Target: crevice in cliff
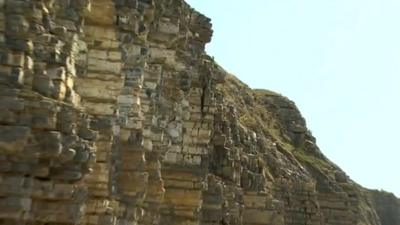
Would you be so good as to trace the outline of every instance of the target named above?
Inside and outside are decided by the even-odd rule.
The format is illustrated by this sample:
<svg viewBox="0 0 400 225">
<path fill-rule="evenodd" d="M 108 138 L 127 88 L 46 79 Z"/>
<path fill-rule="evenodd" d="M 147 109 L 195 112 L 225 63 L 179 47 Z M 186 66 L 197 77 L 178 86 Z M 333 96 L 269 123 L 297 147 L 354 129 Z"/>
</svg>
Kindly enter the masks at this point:
<svg viewBox="0 0 400 225">
<path fill-rule="evenodd" d="M 201 106 L 201 112 L 203 118 L 206 112 L 205 111 L 206 92 L 207 90 L 207 85 L 208 84 L 204 83 L 202 88 L 202 92 L 200 101 L 201 105 L 200 108 Z"/>
<path fill-rule="evenodd" d="M 204 51 L 205 44 L 210 40 L 212 32 L 210 20 L 192 9 L 182 0 L 72 0 L 68 1 L 0 0 L 0 33 L 0 187 L 0 224 L 9 225 L 19 224 L 112 225 L 134 224 L 147 225 L 209 225 L 213 224 L 240 225 L 323 225 L 327 224 L 344 225 L 352 224 L 381 225 L 371 216 L 376 210 L 385 225 L 399 225 L 397 216 L 399 207 L 394 197 L 374 194 L 372 203 L 362 194 L 363 189 L 349 180 L 343 172 L 319 153 L 313 137 L 307 133 L 305 123 L 294 104 L 282 96 L 266 91 L 254 91 L 219 67 Z"/>
</svg>

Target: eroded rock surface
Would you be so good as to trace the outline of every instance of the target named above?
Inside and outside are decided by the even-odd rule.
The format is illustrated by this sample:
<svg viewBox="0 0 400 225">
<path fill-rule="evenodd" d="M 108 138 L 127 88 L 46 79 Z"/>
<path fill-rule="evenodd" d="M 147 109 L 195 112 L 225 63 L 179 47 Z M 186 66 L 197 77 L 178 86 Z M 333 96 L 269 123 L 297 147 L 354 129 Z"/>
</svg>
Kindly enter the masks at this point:
<svg viewBox="0 0 400 225">
<path fill-rule="evenodd" d="M 373 205 L 377 213 L 381 219 L 381 224 L 383 225 L 400 224 L 400 200 L 395 196 L 393 194 L 382 191 L 370 191 L 371 196 Z"/>
<path fill-rule="evenodd" d="M 210 20 L 194 10 L 182 0 L 0 0 L 0 224 L 16 225 L 220 225 L 400 225 L 398 199 L 366 190 L 349 179 L 343 171 L 323 156 L 294 103 L 275 93 L 263 90 L 252 90 L 222 69 L 204 51 L 205 44 L 211 40 L 212 33 Z"/>
</svg>

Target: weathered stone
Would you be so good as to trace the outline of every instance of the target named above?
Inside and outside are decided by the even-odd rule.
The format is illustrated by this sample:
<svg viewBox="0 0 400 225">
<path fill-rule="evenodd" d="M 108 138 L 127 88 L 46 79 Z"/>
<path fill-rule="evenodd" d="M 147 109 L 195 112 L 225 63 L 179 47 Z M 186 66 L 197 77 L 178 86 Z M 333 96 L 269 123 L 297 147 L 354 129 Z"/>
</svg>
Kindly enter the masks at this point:
<svg viewBox="0 0 400 225">
<path fill-rule="evenodd" d="M 0 126 L 0 152 L 8 154 L 10 154 L 23 151 L 28 141 L 31 134 L 31 130 L 29 127 L 11 126 Z"/>
<path fill-rule="evenodd" d="M 184 0 L 72 0 L 68 1 L 0 0 L 0 224 L 126 225 L 130 224 L 151 225 L 303 225 L 398 225 L 398 199 L 390 195 L 366 191 L 350 180 L 342 170 L 332 163 L 319 151 L 315 139 L 307 129 L 305 121 L 293 102 L 278 94 L 268 91 L 252 90 L 222 69 L 204 50 L 212 35 L 211 20 L 195 11 Z"/>
</svg>

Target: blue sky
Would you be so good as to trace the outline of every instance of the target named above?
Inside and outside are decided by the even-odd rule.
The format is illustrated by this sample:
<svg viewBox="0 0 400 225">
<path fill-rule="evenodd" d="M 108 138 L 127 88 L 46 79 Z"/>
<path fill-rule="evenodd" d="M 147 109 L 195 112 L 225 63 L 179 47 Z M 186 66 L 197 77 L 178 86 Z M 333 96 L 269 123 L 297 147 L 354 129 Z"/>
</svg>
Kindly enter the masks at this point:
<svg viewBox="0 0 400 225">
<path fill-rule="evenodd" d="M 212 19 L 214 32 L 213 40 L 207 47 L 207 52 L 214 57 L 219 64 L 252 87 L 274 90 L 294 100 L 302 112 L 322 151 L 333 161 L 345 170 L 352 179 L 369 188 L 389 190 L 400 197 L 400 150 L 399 146 L 400 112 L 400 0 L 251 0 L 245 2 L 237 0 L 186 0 L 195 8 Z"/>
</svg>

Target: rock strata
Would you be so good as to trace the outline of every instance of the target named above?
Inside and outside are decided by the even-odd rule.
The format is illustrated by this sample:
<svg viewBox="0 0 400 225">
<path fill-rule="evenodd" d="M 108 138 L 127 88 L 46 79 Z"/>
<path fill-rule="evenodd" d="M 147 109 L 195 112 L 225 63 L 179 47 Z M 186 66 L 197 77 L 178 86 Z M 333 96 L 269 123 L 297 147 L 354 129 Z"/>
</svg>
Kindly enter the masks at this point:
<svg viewBox="0 0 400 225">
<path fill-rule="evenodd" d="M 345 173 L 322 154 L 294 103 L 279 94 L 263 90 L 252 90 L 222 69 L 204 51 L 205 45 L 211 40 L 212 32 L 210 19 L 197 12 L 182 0 L 0 0 L 0 224 L 9 225 L 269 225 L 400 225 L 399 201 L 396 197 L 364 189 L 348 178 Z"/>
</svg>

